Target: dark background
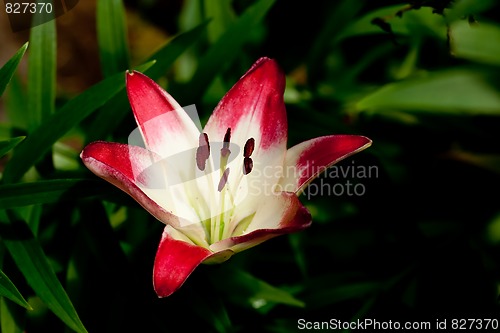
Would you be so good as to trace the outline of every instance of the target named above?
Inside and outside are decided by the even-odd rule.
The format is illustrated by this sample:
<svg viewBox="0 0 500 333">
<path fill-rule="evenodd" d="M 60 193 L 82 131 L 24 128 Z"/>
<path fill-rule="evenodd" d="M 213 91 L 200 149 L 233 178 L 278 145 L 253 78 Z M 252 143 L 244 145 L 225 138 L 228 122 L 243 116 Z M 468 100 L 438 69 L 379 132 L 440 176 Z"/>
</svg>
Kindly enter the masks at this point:
<svg viewBox="0 0 500 333">
<path fill-rule="evenodd" d="M 195 46 L 188 49 L 158 81 L 183 105 L 194 104 L 205 120 L 224 93 L 261 55 L 275 58 L 287 75 L 287 106 L 289 125 L 289 146 L 320 135 L 347 133 L 365 135 L 373 140 L 373 147 L 340 163 L 339 168 L 372 166 L 378 172 L 371 177 L 321 178 L 312 184 L 324 190 L 345 181 L 363 185 L 364 195 L 328 194 L 300 197 L 313 214 L 313 226 L 298 234 L 279 237 L 237 255 L 222 265 L 199 267 L 175 295 L 158 300 L 152 288 L 151 273 L 162 225 L 110 185 L 101 184 L 107 196 L 78 196 L 40 205 L 38 239 L 89 332 L 177 332 L 188 329 L 215 332 L 295 332 L 299 318 L 311 321 L 370 319 L 400 321 L 472 318 L 499 318 L 498 295 L 500 276 L 500 209 L 499 205 L 500 163 L 498 140 L 500 107 L 499 76 L 500 52 L 492 62 L 455 51 L 460 36 L 453 35 L 455 24 L 492 25 L 497 33 L 488 41 L 494 53 L 499 47 L 498 3 L 492 2 L 479 9 L 470 1 L 277 1 L 260 23 L 255 25 L 240 49 L 229 48 L 219 55 L 229 59 L 202 88 L 191 82 L 200 60 L 254 1 L 218 1 L 223 11 L 208 25 L 216 25 Z M 105 77 L 99 57 L 94 1 L 82 1 L 69 13 L 57 18 L 57 108 Z M 132 66 L 141 63 L 170 37 L 192 29 L 211 15 L 209 1 L 129 1 L 125 2 L 128 29 L 127 38 Z M 123 119 L 103 137 L 93 138 L 96 114 L 90 116 L 60 140 L 70 150 L 68 166 L 38 173 L 35 180 L 92 177 L 76 156 L 89 138 L 124 142 L 135 124 L 131 113 L 124 113 Z M 64 331 L 64 327 L 25 282 L 14 261 L 6 253 L 3 269 L 36 310 L 24 314 L 25 310 L 9 302 L 0 309 L 5 317 L 6 306 L 19 315 L 18 325 L 29 332 Z M 16 93 L 9 88 L 1 100 L 2 137 L 30 134 L 29 130 L 15 126 L 9 117 L 9 106 Z M 29 38 L 29 31 L 11 33 L 7 26 L 0 36 L 2 64 Z M 378 104 L 365 98 L 382 88 L 409 82 L 407 90 L 382 97 Z M 373 22 L 353 32 L 352 27 L 366 15 L 379 10 L 387 10 Z M 27 84 L 27 64 L 23 61 L 13 82 L 23 91 Z M 446 15 L 458 3 L 463 3 L 464 14 L 456 19 Z M 492 94 L 490 105 L 484 109 L 482 90 Z M 445 83 L 436 85 L 432 78 L 443 79 Z M 1 168 L 9 163 L 4 157 Z"/>
</svg>

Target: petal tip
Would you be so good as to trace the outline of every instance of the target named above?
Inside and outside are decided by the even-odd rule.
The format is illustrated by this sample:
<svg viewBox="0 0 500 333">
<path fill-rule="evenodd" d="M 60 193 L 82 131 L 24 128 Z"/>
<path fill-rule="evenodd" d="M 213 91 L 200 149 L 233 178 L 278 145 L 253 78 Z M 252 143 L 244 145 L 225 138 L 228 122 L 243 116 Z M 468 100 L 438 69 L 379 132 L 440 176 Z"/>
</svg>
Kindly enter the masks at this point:
<svg viewBox="0 0 500 333">
<path fill-rule="evenodd" d="M 247 72 L 247 74 L 257 69 L 259 69 L 265 67 L 269 70 L 275 70 L 280 71 L 280 68 L 276 60 L 273 59 L 268 57 L 262 57 L 255 61 L 254 63 Z"/>
<path fill-rule="evenodd" d="M 356 150 L 357 152 L 365 149 L 370 147 L 372 145 L 373 141 L 369 138 L 365 136 L 357 136 L 360 140 L 360 144 L 358 149 Z"/>
<path fill-rule="evenodd" d="M 177 289 L 172 289 L 160 288 L 155 285 L 154 280 L 153 283 L 154 290 L 158 298 L 165 298 L 173 294 Z"/>
<path fill-rule="evenodd" d="M 145 75 L 143 74 L 142 73 L 135 70 L 126 70 L 125 73 L 126 73 L 125 78 L 127 83 L 128 79 L 133 77 L 137 74 Z"/>
<path fill-rule="evenodd" d="M 91 142 L 93 143 L 90 143 L 84 147 L 79 156 L 85 163 L 85 161 L 89 156 L 91 153 L 96 142 Z"/>
<path fill-rule="evenodd" d="M 85 162 L 87 159 L 91 158 L 96 155 L 103 151 L 108 144 L 108 142 L 100 141 L 95 141 L 90 143 L 84 147 L 80 154 L 80 158 Z"/>
<path fill-rule="evenodd" d="M 276 63 L 277 62 L 273 59 L 268 57 L 260 57 L 254 64 L 252 67 L 256 67 L 268 62 L 272 62 Z"/>
<path fill-rule="evenodd" d="M 268 80 L 274 78 L 279 84 L 275 85 L 284 91 L 285 85 L 285 77 L 284 73 L 278 64 L 276 60 L 266 57 L 260 57 L 250 68 L 242 77 L 243 78 L 252 74 L 255 74 L 255 72 L 263 72 L 262 77 Z"/>
<path fill-rule="evenodd" d="M 209 250 L 174 238 L 171 233 L 175 234 L 175 230 L 167 225 L 158 248 L 153 269 L 153 287 L 159 298 L 168 297 L 181 287 L 194 270 L 200 264 L 213 253 Z"/>
</svg>

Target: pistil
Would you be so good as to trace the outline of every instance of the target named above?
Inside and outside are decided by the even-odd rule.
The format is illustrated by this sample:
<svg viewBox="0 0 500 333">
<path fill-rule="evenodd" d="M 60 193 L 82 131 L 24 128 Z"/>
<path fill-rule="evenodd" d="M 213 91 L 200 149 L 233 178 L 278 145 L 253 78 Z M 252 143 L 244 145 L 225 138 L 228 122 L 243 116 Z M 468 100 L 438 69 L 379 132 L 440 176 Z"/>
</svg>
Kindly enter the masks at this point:
<svg viewBox="0 0 500 333">
<path fill-rule="evenodd" d="M 230 233 L 235 230 L 234 222 L 231 224 L 231 218 L 234 211 L 234 202 L 236 193 L 231 193 L 231 189 L 236 190 L 243 177 L 251 172 L 253 168 L 253 160 L 251 157 L 255 148 L 255 138 L 249 138 L 246 142 L 243 151 L 243 168 L 242 173 L 234 181 L 233 187 L 228 185 L 230 170 L 227 166 L 231 152 L 230 148 L 231 132 L 231 128 L 227 128 L 223 141 L 222 147 L 220 151 L 220 160 L 219 164 L 220 174 L 217 190 L 220 194 L 220 201 L 217 209 L 212 211 L 212 216 L 210 219 L 210 226 L 208 226 L 207 231 L 209 234 L 208 238 L 211 244 L 230 236 Z M 201 133 L 199 140 L 199 146 L 196 155 L 197 165 L 200 170 L 204 171 L 206 167 L 206 161 L 208 160 L 210 152 L 210 146 L 208 141 L 208 137 L 205 133 Z M 226 199 L 230 200 L 232 207 L 226 207 Z M 227 208 L 231 210 L 226 212 Z M 215 214 L 217 212 L 220 214 Z"/>
<path fill-rule="evenodd" d="M 223 141 L 223 146 L 220 152 L 220 178 L 218 186 L 218 190 L 221 194 L 220 211 L 220 217 L 218 217 L 218 222 L 212 229 L 212 233 L 211 237 L 213 242 L 222 239 L 225 232 L 226 223 L 225 222 L 226 217 L 225 208 L 225 199 L 226 193 L 230 189 L 226 186 L 228 179 L 230 170 L 227 166 L 229 156 L 231 152 L 229 148 L 230 144 L 231 134 L 231 128 L 227 128 Z"/>
</svg>

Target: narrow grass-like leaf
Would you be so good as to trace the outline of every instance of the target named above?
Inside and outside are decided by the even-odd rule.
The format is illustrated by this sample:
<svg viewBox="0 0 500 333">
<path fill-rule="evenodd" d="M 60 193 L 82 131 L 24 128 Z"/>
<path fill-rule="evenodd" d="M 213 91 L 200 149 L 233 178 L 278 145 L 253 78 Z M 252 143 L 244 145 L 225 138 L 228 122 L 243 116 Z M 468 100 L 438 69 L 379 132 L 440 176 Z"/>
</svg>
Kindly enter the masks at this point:
<svg viewBox="0 0 500 333">
<path fill-rule="evenodd" d="M 244 305 L 257 309 L 271 303 L 275 303 L 284 304 L 297 307 L 304 307 L 305 304 L 286 291 L 273 286 L 257 278 L 246 272 L 240 270 L 230 269 L 224 266 L 217 274 L 213 274 L 214 284 L 217 288 L 220 285 L 217 281 L 225 280 L 220 292 L 227 292 L 228 296 L 235 302 Z"/>
<path fill-rule="evenodd" d="M 247 9 L 209 49 L 205 55 L 200 60 L 199 65 L 192 79 L 185 85 L 172 87 L 172 95 L 183 105 L 200 99 L 215 77 L 235 60 L 243 46 L 248 39 L 255 28 L 262 20 L 275 2 L 275 0 L 260 0 Z"/>
<path fill-rule="evenodd" d="M 14 75 L 8 85 L 4 98 L 4 108 L 10 129 L 9 127 L 9 137 L 11 134 L 13 129 L 17 128 L 27 132 L 28 126 L 28 120 L 26 116 L 26 105 L 27 95 L 19 75 Z"/>
<path fill-rule="evenodd" d="M 208 27 L 208 37 L 210 42 L 215 42 L 228 28 L 235 19 L 235 15 L 232 9 L 231 0 L 218 0 L 220 1 L 204 0 L 203 7 L 205 11 L 205 16 L 210 19 L 212 19 L 211 23 Z"/>
<path fill-rule="evenodd" d="M 29 128 L 32 130 L 40 124 L 52 114 L 55 110 L 56 84 L 56 33 L 55 20 L 51 20 L 43 24 L 33 27 L 30 34 L 30 47 L 28 61 L 28 103 L 27 107 Z"/>
<path fill-rule="evenodd" d="M 222 333 L 234 332 L 234 325 L 232 324 L 225 305 L 222 298 L 215 296 L 217 292 L 216 290 L 203 290 L 192 288 L 186 295 L 192 305 L 193 313 L 197 315 L 208 323 L 214 329 L 210 331 Z"/>
<path fill-rule="evenodd" d="M 0 269 L 0 295 L 8 298 L 19 305 L 24 307 L 29 310 L 31 310 L 31 307 L 23 297 L 20 293 L 16 287 L 6 275 Z"/>
<path fill-rule="evenodd" d="M 5 333 L 24 333 L 24 315 L 25 309 L 19 307 L 13 303 L 8 301 L 4 298 L 0 297 L 0 332 Z"/>
<path fill-rule="evenodd" d="M 0 219 L 0 232 L 3 242 L 7 248 L 17 266 L 29 284 L 40 298 L 51 310 L 56 315 L 69 327 L 77 332 L 83 333 L 87 332 L 71 302 L 49 263 L 43 250 L 26 223 L 9 213 L 2 212 Z"/>
<path fill-rule="evenodd" d="M 6 154 L 12 149 L 25 139 L 24 135 L 19 137 L 16 137 L 8 140 L 2 141 L 0 141 L 0 157 L 4 156 Z"/>
<path fill-rule="evenodd" d="M 166 74 L 167 71 L 178 58 L 182 54 L 188 49 L 201 39 L 207 28 L 209 21 L 205 21 L 193 29 L 179 35 L 174 38 L 151 55 L 148 59 L 148 61 L 156 61 L 155 65 L 147 70 L 145 74 L 155 80 Z"/>
<path fill-rule="evenodd" d="M 23 113 L 27 119 L 28 131 L 31 132 L 55 112 L 56 88 L 56 51 L 57 45 L 55 20 L 50 20 L 43 24 L 39 24 L 40 20 L 44 19 L 44 13 L 37 12 L 33 16 L 33 27 L 30 32 L 30 47 L 28 61 L 27 107 Z M 54 168 L 50 152 L 37 164 L 37 170 L 42 174 L 47 174 L 53 172 Z"/>
<path fill-rule="evenodd" d="M 37 162 L 50 148 L 58 139 L 118 93 L 124 89 L 125 85 L 125 78 L 124 73 L 119 73 L 98 83 L 68 102 L 56 113 L 47 119 L 20 145 L 14 151 L 13 157 L 6 167 L 4 173 L 3 181 L 8 183 L 19 180 L 29 168 Z M 144 71 L 154 64 L 150 62 L 138 67 L 137 70 Z"/>
<path fill-rule="evenodd" d="M 60 179 L 56 180 L 44 180 L 35 182 L 0 185 L 0 209 L 4 209 L 44 203 L 52 203 L 67 200 L 72 200 L 101 195 L 108 193 L 110 188 L 106 183 L 96 180 L 68 179 Z"/>
<path fill-rule="evenodd" d="M 14 56 L 7 61 L 0 69 L 0 96 L 2 95 L 11 79 L 28 46 L 29 43 L 27 42 L 18 50 Z"/>
<path fill-rule="evenodd" d="M 206 22 L 189 31 L 175 37 L 169 42 L 149 57 L 148 61 L 156 61 L 155 65 L 146 70 L 145 74 L 154 80 L 156 80 L 166 73 L 176 59 L 202 37 L 206 29 L 208 22 Z M 128 113 L 130 109 L 125 90 L 110 100 L 104 105 L 91 125 L 92 131 L 88 134 L 87 141 L 89 142 L 105 138 L 108 134 L 113 132 L 121 122 L 121 121 Z"/>
<path fill-rule="evenodd" d="M 101 67 L 101 71 L 104 77 L 108 77 L 121 71 L 128 69 L 129 63 L 127 36 L 125 15 L 125 11 L 121 0 L 99 0 L 97 3 L 97 34 L 99 47 Z"/>
<path fill-rule="evenodd" d="M 311 309 L 317 309 L 344 301 L 368 296 L 379 292 L 382 286 L 381 283 L 373 281 L 365 281 L 361 282 L 352 282 L 341 285 L 325 288 L 311 287 L 311 290 L 306 293 L 305 300 Z"/>
<path fill-rule="evenodd" d="M 500 97 L 496 89 L 489 85 L 485 77 L 479 73 L 465 70 L 451 70 L 432 73 L 423 77 L 388 84 L 364 98 L 357 103 L 358 110 L 373 110 L 377 111 L 398 110 L 436 112 L 448 114 L 479 114 L 500 115 Z"/>
<path fill-rule="evenodd" d="M 451 51 L 454 56 L 493 65 L 500 65 L 500 26 L 483 22 L 479 24 L 470 24 L 466 21 L 458 21 L 453 24 L 450 29 L 451 39 Z"/>
<path fill-rule="evenodd" d="M 322 70 L 323 60 L 327 57 L 329 53 L 327 49 L 331 46 L 329 43 L 343 27 L 349 23 L 362 7 L 362 2 L 355 2 L 347 0 L 336 2 L 331 2 L 331 6 L 329 16 L 324 27 L 321 30 L 308 53 L 308 60 L 307 64 L 308 68 L 308 74 L 313 80 L 317 78 Z"/>
<path fill-rule="evenodd" d="M 38 236 L 41 219 L 42 214 L 43 206 L 42 204 L 34 204 L 36 205 L 32 205 L 22 208 L 15 210 L 20 214 L 24 213 L 23 218 L 26 222 L 32 231 L 36 238 L 37 234 Z"/>
</svg>

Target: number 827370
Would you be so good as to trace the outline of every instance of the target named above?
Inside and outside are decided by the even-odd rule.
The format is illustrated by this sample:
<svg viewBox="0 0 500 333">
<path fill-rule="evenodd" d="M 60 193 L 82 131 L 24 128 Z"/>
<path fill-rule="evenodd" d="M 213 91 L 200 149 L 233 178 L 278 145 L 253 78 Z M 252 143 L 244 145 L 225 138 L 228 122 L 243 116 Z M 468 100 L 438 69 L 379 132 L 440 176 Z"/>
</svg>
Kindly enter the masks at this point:
<svg viewBox="0 0 500 333">
<path fill-rule="evenodd" d="M 49 3 L 41 2 L 5 2 L 5 12 L 8 14 L 31 14 L 40 13 L 51 14 L 53 10 L 52 3 L 48 2 Z"/>
</svg>

